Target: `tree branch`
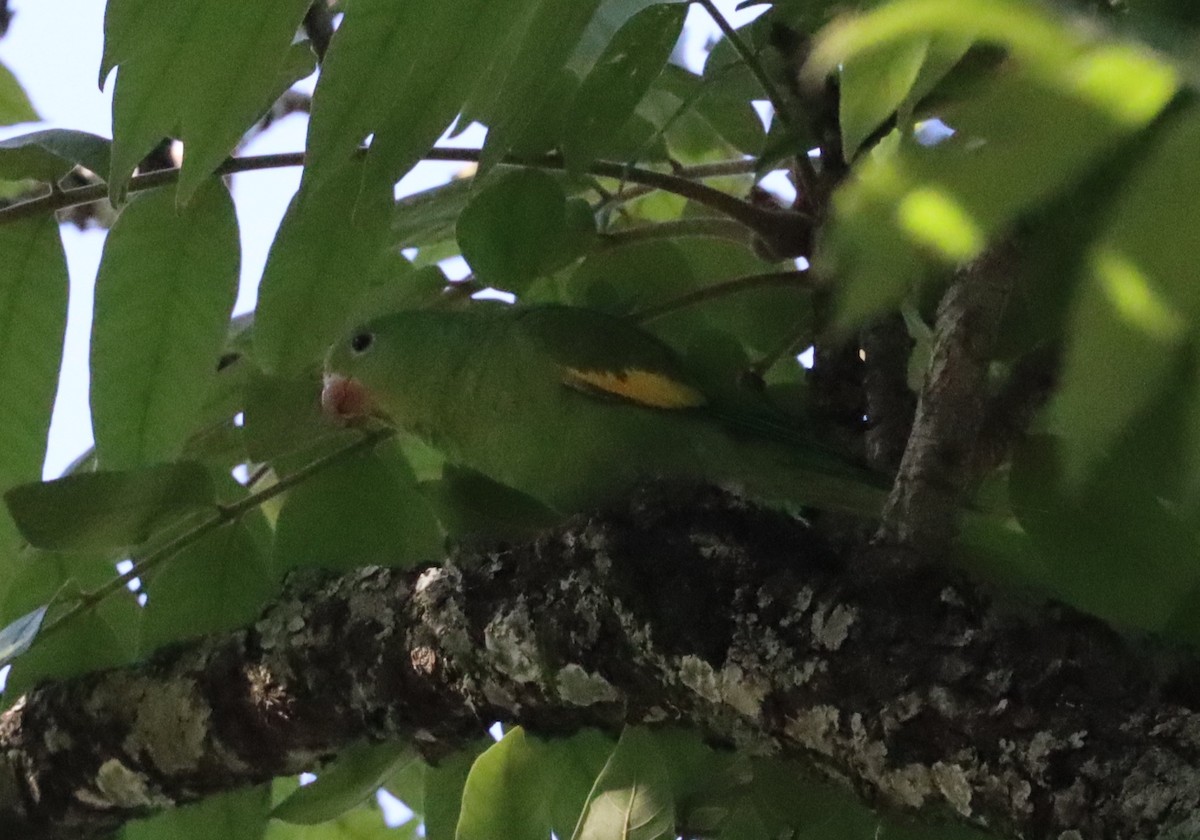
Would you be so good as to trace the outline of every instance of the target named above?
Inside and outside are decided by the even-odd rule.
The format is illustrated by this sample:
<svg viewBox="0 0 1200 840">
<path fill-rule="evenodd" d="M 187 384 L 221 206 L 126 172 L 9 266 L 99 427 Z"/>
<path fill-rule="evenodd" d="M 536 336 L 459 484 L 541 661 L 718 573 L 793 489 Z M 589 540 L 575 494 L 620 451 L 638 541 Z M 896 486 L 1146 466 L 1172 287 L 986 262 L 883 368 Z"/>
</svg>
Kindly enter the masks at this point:
<svg viewBox="0 0 1200 840">
<path fill-rule="evenodd" d="M 988 393 L 988 371 L 993 345 L 1015 277 L 1015 248 L 1003 242 L 961 270 L 942 299 L 938 314 L 930 366 L 918 402 L 913 425 L 892 492 L 886 504 L 878 541 L 910 547 L 920 554 L 937 556 L 948 549 L 956 536 L 962 497 L 974 476 L 974 451 Z"/>
<path fill-rule="evenodd" d="M 1037 840 L 1066 837 L 1147 838 L 1200 828 L 1200 722 L 1195 695 L 1159 661 L 1145 660 L 1105 626 L 1060 606 L 1010 615 L 981 590 L 937 565 L 895 574 L 896 564 L 842 563 L 805 524 L 708 489 L 668 485 L 641 489 L 622 508 L 574 520 L 526 545 L 459 551 L 445 567 L 413 571 L 368 567 L 343 576 L 295 579 L 281 600 L 251 628 L 163 650 L 149 663 L 40 686 L 0 716 L 0 822 L 8 835 L 28 840 L 97 839 L 135 816 L 304 769 L 358 737 L 402 738 L 435 758 L 458 748 L 496 719 L 544 733 L 564 733 L 588 725 L 614 731 L 626 723 L 681 723 L 697 728 L 714 743 L 800 760 L 878 805 L 929 819 L 951 817 L 1010 836 Z"/>
</svg>

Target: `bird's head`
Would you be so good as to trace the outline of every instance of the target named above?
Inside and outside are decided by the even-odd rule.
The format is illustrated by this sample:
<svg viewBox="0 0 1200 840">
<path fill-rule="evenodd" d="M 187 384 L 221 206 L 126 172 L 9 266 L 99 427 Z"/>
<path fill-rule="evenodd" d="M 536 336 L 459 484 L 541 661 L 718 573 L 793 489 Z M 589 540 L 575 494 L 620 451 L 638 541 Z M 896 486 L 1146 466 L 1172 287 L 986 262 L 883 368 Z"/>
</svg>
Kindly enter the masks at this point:
<svg viewBox="0 0 1200 840">
<path fill-rule="evenodd" d="M 379 372 L 377 330 L 374 323 L 366 323 L 355 328 L 332 347 L 326 359 L 321 404 L 324 413 L 331 418 L 343 422 L 352 422 L 378 413 L 379 407 L 371 385 L 378 380 Z"/>
</svg>

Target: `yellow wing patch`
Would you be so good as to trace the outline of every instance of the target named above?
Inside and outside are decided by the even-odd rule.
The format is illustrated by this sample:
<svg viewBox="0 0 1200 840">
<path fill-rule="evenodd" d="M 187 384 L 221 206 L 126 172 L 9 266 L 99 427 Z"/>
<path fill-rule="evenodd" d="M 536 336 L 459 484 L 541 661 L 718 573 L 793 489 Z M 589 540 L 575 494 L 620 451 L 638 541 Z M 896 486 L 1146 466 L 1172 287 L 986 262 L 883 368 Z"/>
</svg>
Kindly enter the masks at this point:
<svg viewBox="0 0 1200 840">
<path fill-rule="evenodd" d="M 678 409 L 693 408 L 705 405 L 707 400 L 703 393 L 662 373 L 638 369 L 608 370 L 583 370 L 565 367 L 563 381 L 568 386 L 585 392 L 599 393 L 622 398 L 642 406 L 663 409 Z"/>
</svg>

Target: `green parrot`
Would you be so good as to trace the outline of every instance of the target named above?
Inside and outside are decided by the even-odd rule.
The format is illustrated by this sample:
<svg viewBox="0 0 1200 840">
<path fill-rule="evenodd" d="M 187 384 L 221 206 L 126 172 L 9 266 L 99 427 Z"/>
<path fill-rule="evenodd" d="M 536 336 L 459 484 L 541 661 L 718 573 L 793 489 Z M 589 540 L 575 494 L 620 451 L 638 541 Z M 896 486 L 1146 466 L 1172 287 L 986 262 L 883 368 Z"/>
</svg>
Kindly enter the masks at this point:
<svg viewBox="0 0 1200 840">
<path fill-rule="evenodd" d="M 353 330 L 328 353 L 322 404 L 327 413 L 344 421 L 374 414 L 439 450 L 449 461 L 530 496 L 558 513 L 578 512 L 614 500 L 641 480 L 652 478 L 696 479 L 733 486 L 762 499 L 875 516 L 885 499 L 880 479 L 805 441 L 781 420 L 791 419 L 759 407 L 730 406 L 704 391 L 673 349 L 627 320 L 587 309 L 558 305 L 506 305 L 480 302 L 455 310 L 409 310 L 381 316 Z"/>
</svg>

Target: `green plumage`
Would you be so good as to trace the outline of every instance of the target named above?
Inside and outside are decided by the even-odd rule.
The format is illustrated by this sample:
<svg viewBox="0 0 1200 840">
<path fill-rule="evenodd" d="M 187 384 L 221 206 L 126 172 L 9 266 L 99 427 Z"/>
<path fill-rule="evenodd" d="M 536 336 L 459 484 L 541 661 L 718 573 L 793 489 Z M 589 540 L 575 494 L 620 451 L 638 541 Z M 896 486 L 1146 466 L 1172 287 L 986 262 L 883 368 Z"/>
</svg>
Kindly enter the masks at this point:
<svg viewBox="0 0 1200 840">
<path fill-rule="evenodd" d="M 732 483 L 765 498 L 870 515 L 877 513 L 884 495 L 874 477 L 803 441 L 764 409 L 715 404 L 691 378 L 678 356 L 665 344 L 626 321 L 589 310 L 559 306 L 511 306 L 476 304 L 461 310 L 414 310 L 380 317 L 357 328 L 329 352 L 328 373 L 365 390 L 372 408 L 441 451 L 449 462 L 468 467 L 531 496 L 562 513 L 586 509 L 616 497 L 641 480 L 660 476 Z"/>
</svg>

